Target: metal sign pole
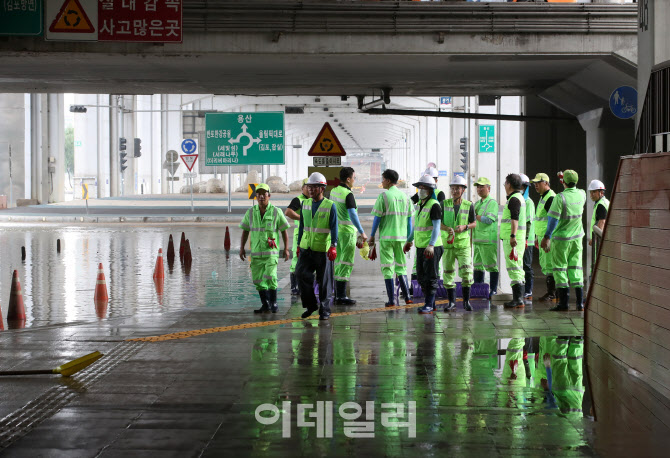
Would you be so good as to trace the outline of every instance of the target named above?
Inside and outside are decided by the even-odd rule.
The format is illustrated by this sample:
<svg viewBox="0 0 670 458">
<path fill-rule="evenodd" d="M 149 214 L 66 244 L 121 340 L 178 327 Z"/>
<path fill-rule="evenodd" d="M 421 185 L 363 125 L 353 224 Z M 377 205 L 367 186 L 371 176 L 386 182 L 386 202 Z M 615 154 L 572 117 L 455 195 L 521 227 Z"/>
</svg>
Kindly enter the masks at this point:
<svg viewBox="0 0 670 458">
<path fill-rule="evenodd" d="M 7 208 L 10 208 L 13 197 L 13 190 L 12 163 L 12 147 L 10 143 L 9 145 L 9 201 L 7 204 Z"/>
<path fill-rule="evenodd" d="M 228 213 L 231 213 L 232 206 L 231 201 L 232 191 L 231 187 L 232 183 L 231 178 L 231 166 L 228 166 Z"/>
<path fill-rule="evenodd" d="M 191 211 L 194 212 L 193 194 L 194 178 L 195 177 L 191 176 Z"/>
</svg>

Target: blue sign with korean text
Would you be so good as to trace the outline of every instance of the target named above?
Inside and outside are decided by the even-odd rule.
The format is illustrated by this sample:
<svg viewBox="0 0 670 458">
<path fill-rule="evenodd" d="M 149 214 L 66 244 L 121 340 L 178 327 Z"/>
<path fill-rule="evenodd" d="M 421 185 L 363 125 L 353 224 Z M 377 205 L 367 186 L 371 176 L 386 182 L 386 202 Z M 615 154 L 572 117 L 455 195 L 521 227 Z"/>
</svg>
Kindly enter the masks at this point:
<svg viewBox="0 0 670 458">
<path fill-rule="evenodd" d="M 610 97 L 609 104 L 612 113 L 617 117 L 621 119 L 628 119 L 636 115 L 637 111 L 637 100 L 638 94 L 635 88 L 628 86 L 621 86 L 613 91 Z"/>
<path fill-rule="evenodd" d="M 445 170 L 439 170 L 438 174 L 439 174 L 440 177 L 447 177 L 448 175 L 447 176 L 447 171 Z"/>
</svg>

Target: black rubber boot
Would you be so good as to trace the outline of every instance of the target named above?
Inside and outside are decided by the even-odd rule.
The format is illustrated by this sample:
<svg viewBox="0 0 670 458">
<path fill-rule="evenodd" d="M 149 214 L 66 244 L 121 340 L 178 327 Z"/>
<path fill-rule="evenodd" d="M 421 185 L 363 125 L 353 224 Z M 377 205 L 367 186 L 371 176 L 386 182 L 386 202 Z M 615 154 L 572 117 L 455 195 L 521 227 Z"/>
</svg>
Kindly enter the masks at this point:
<svg viewBox="0 0 670 458">
<path fill-rule="evenodd" d="M 336 297 L 335 302 L 336 305 L 355 305 L 356 301 L 347 297 L 346 292 L 346 288 L 347 282 L 343 281 L 336 281 L 335 284 Z"/>
<path fill-rule="evenodd" d="M 401 291 L 402 294 L 406 304 L 412 304 L 413 302 L 410 297 L 408 289 L 407 279 L 407 275 L 399 275 L 398 278 L 399 283 Z"/>
<path fill-rule="evenodd" d="M 277 291 L 275 290 L 268 290 L 268 296 L 269 308 L 272 313 L 276 313 L 278 309 L 277 298 Z"/>
<path fill-rule="evenodd" d="M 569 288 L 557 288 L 558 298 L 559 298 L 559 302 L 556 306 L 551 308 L 550 311 L 569 311 Z"/>
<path fill-rule="evenodd" d="M 474 270 L 473 275 L 473 282 L 476 283 L 483 283 L 485 278 L 485 273 L 484 271 Z"/>
<path fill-rule="evenodd" d="M 266 290 L 262 290 L 258 291 L 261 301 L 262 305 L 260 309 L 258 309 L 254 310 L 254 313 L 265 313 L 270 312 L 270 310 L 268 300 L 268 291 Z"/>
<path fill-rule="evenodd" d="M 504 308 L 519 308 L 524 307 L 523 297 L 524 289 L 524 284 L 516 284 L 512 286 L 513 295 L 513 299 L 511 301 L 504 303 Z"/>
<path fill-rule="evenodd" d="M 583 311 L 584 309 L 583 288 L 579 287 L 580 288 L 575 288 L 576 298 L 577 308 L 576 306 L 577 311 Z"/>
<path fill-rule="evenodd" d="M 556 289 L 554 277 L 551 275 L 546 276 L 547 293 L 541 297 L 540 296 L 540 301 L 544 302 L 553 301 L 556 297 Z"/>
<path fill-rule="evenodd" d="M 413 297 L 414 292 L 413 289 L 413 284 L 414 280 L 417 280 L 418 278 L 416 274 L 411 274 L 411 280 L 409 284 L 409 291 L 410 297 L 414 298 Z"/>
<path fill-rule="evenodd" d="M 298 295 L 300 294 L 298 284 L 297 278 L 295 274 L 296 273 L 291 273 L 290 276 L 290 280 L 291 294 L 294 295 Z"/>
<path fill-rule="evenodd" d="M 493 295 L 497 294 L 497 290 L 499 278 L 499 272 L 490 272 L 490 284 L 489 301 Z"/>
<path fill-rule="evenodd" d="M 447 291 L 448 303 L 445 305 L 444 312 L 449 312 L 455 309 L 455 289 L 451 288 L 452 289 L 447 289 Z"/>
<path fill-rule="evenodd" d="M 464 287 L 462 288 L 463 298 L 463 306 L 466 311 L 472 311 L 473 309 L 471 305 L 470 304 L 470 287 Z"/>
<path fill-rule="evenodd" d="M 392 279 L 385 279 L 385 284 L 388 300 L 385 304 L 386 307 L 391 307 L 395 306 L 394 280 Z"/>
</svg>

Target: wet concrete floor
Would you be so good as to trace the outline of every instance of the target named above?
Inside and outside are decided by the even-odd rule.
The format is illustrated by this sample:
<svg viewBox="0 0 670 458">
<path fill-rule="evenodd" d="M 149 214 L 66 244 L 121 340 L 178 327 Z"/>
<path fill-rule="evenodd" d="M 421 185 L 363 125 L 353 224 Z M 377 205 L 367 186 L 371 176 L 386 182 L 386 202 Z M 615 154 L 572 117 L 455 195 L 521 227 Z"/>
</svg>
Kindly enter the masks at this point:
<svg viewBox="0 0 670 458">
<path fill-rule="evenodd" d="M 69 380 L 53 376 L 0 377 L 0 452 L 5 456 L 361 456 L 531 456 L 617 455 L 639 450 L 623 428 L 617 432 L 609 423 L 593 422 L 582 355 L 583 313 L 549 313 L 549 305 L 536 303 L 512 312 L 487 301 L 475 301 L 475 312 L 465 312 L 459 303 L 456 312 L 418 315 L 415 308 L 343 315 L 337 313 L 383 308 L 385 290 L 378 264 L 357 258 L 351 292 L 360 303 L 352 307 L 336 306 L 331 321 L 298 320 L 302 307 L 287 289 L 288 263 L 280 263 L 280 309 L 276 315 L 253 315 L 258 306 L 248 267 L 233 250 L 226 260 L 223 225 L 118 227 L 11 227 L 0 230 L 0 299 L 4 312 L 12 269 L 20 270 L 29 318 L 25 328 L 0 331 L 0 370 L 51 368 L 98 349 L 106 356 Z M 166 248 L 170 231 L 177 239 L 183 229 L 194 247 L 193 267 L 187 276 L 178 262 L 166 276 L 164 296 L 158 295 L 151 277 L 158 247 Z M 265 321 L 287 320 L 279 324 L 229 330 L 159 342 L 132 342 L 127 339 Z M 92 299 L 97 262 L 104 264 L 111 298 L 106 311 L 96 311 Z M 19 247 L 26 245 L 31 256 L 23 264 Z M 62 241 L 61 254 L 56 253 L 56 238 Z M 232 230 L 234 249 L 240 232 Z M 646 448 L 647 456 L 662 449 Z"/>
</svg>

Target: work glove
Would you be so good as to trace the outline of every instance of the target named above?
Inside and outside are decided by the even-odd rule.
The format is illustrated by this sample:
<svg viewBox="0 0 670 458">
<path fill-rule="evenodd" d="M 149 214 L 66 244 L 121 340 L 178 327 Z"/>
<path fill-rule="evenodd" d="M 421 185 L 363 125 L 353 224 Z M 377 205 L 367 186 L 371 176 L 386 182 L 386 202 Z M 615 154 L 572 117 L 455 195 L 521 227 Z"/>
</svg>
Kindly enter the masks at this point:
<svg viewBox="0 0 670 458">
<path fill-rule="evenodd" d="M 559 171 L 557 174 L 558 177 L 560 182 L 563 184 L 564 183 L 563 179 L 564 175 L 562 171 Z"/>
<path fill-rule="evenodd" d="M 300 255 L 300 247 L 297 247 L 296 252 L 296 256 L 299 257 Z"/>
<path fill-rule="evenodd" d="M 358 235 L 356 243 L 356 247 L 362 250 L 365 240 L 362 235 Z"/>
<path fill-rule="evenodd" d="M 361 256 L 364 260 L 369 260 L 370 249 L 369 245 L 365 244 L 362 244 L 364 245 L 360 248 L 359 252 Z"/>
<path fill-rule="evenodd" d="M 269 249 L 270 248 L 277 248 L 276 240 L 273 238 L 269 237 L 267 242 L 268 242 Z"/>
<path fill-rule="evenodd" d="M 376 246 L 377 245 L 373 245 L 372 249 L 369 255 L 369 259 L 372 261 L 373 261 L 377 259 Z"/>
<path fill-rule="evenodd" d="M 430 245 L 424 249 L 424 256 L 426 259 L 430 259 L 434 257 L 434 247 Z"/>
<path fill-rule="evenodd" d="M 331 246 L 327 252 L 327 256 L 330 261 L 335 261 L 335 260 L 337 256 L 337 251 L 335 246 Z"/>
<path fill-rule="evenodd" d="M 539 249 L 539 243 L 537 239 L 535 241 L 535 248 L 538 249 Z"/>
<path fill-rule="evenodd" d="M 515 246 L 510 252 L 509 257 L 509 259 L 514 261 L 518 261 L 518 256 L 517 251 Z"/>
<path fill-rule="evenodd" d="M 453 244 L 454 242 L 455 236 L 455 232 L 453 228 L 449 227 L 448 229 L 447 227 L 447 233 L 449 234 L 449 238 L 447 239 L 447 243 L 449 244 Z"/>
<path fill-rule="evenodd" d="M 526 240 L 525 243 L 525 247 L 527 250 L 528 246 L 528 240 Z"/>
<path fill-rule="evenodd" d="M 404 255 L 411 251 L 412 246 L 412 242 L 406 242 L 403 248 Z"/>
</svg>

